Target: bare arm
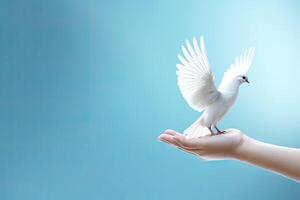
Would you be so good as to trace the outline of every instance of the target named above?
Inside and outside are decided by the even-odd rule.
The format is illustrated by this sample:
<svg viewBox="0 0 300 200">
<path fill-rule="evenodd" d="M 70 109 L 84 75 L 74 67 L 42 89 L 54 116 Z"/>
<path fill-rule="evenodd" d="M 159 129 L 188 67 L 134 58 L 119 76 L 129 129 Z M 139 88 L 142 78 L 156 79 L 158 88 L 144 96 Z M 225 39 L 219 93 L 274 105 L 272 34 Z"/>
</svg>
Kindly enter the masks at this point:
<svg viewBox="0 0 300 200">
<path fill-rule="evenodd" d="M 245 135 L 237 129 L 229 129 L 226 134 L 213 136 L 208 136 L 200 138 L 186 139 L 184 135 L 178 133 L 172 130 L 166 130 L 163 134 L 159 136 L 159 140 L 176 147 L 186 152 L 191 153 L 201 158 L 206 160 L 229 159 L 234 159 L 267 169 L 292 179 L 296 181 L 300 182 L 300 149 L 284 147 L 265 143 L 255 140 Z"/>
<path fill-rule="evenodd" d="M 237 149 L 234 153 L 233 157 L 239 160 L 264 168 L 288 177 L 297 181 L 300 182 L 300 149 L 284 147 L 261 142 L 248 137 L 244 135 L 244 142 Z"/>
</svg>

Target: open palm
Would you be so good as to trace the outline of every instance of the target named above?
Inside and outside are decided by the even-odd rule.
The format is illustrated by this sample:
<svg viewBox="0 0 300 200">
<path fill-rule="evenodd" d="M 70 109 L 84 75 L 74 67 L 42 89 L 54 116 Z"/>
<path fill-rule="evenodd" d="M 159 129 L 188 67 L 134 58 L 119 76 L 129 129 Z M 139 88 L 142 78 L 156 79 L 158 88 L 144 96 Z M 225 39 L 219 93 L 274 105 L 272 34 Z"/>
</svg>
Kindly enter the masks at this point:
<svg viewBox="0 0 300 200">
<path fill-rule="evenodd" d="M 236 129 L 228 129 L 225 134 L 211 136 L 207 136 L 196 138 L 187 139 L 184 135 L 172 130 L 167 129 L 164 133 L 159 136 L 159 140 L 184 151 L 195 155 L 200 158 L 206 160 L 216 160 L 232 158 L 235 152 L 238 148 L 243 142 L 243 138 L 244 134 L 240 131 Z"/>
</svg>

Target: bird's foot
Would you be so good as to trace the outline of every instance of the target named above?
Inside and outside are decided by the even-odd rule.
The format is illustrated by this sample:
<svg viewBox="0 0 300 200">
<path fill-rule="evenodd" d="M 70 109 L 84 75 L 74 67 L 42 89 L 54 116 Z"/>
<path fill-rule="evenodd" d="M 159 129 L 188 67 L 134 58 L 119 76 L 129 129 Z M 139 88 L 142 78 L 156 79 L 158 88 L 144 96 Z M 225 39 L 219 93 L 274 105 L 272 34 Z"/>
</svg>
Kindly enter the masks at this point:
<svg viewBox="0 0 300 200">
<path fill-rule="evenodd" d="M 225 134 L 227 132 L 225 131 L 219 131 L 215 134 L 218 135 Z"/>
</svg>

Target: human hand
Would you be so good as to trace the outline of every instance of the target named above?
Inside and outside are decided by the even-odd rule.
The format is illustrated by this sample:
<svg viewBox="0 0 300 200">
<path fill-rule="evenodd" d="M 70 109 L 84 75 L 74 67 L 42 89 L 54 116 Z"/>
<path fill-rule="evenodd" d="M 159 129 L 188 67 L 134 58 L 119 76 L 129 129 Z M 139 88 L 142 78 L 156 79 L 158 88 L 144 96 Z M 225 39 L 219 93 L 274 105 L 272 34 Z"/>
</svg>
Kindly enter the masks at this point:
<svg viewBox="0 0 300 200">
<path fill-rule="evenodd" d="M 236 129 L 228 129 L 225 134 L 216 135 L 212 136 L 207 136 L 196 138 L 187 139 L 184 135 L 177 132 L 173 130 L 168 129 L 162 134 L 158 138 L 159 140 L 179 149 L 191 154 L 195 155 L 201 159 L 206 160 L 213 160 L 230 159 L 235 158 L 237 152 L 240 146 L 244 143 L 244 138 L 245 140 L 244 134 L 240 131 Z"/>
</svg>

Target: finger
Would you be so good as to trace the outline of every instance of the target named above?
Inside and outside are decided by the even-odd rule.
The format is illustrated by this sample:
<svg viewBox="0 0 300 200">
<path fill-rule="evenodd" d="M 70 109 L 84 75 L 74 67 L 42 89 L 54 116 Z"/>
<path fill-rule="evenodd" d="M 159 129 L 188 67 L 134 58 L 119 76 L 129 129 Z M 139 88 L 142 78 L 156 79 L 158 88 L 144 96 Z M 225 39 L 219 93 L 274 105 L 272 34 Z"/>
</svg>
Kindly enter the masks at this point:
<svg viewBox="0 0 300 200">
<path fill-rule="evenodd" d="M 173 144 L 166 140 L 160 140 L 163 142 L 173 147 L 179 148 L 177 146 Z"/>
<path fill-rule="evenodd" d="M 194 139 L 198 140 L 201 138 L 188 139 L 182 134 L 176 132 L 175 134 L 176 135 L 162 134 L 159 136 L 160 140 L 171 145 L 175 146 L 180 149 L 189 153 L 198 154 L 198 153 L 202 153 L 202 149 L 201 146 L 197 145 L 191 146 L 189 144 L 183 143 L 180 141 L 190 140 L 194 140 Z M 171 130 L 170 132 L 174 133 L 176 131 Z M 177 140 L 177 138 L 182 138 L 182 140 Z M 193 144 L 193 141 L 189 143 Z M 197 142 L 200 143 L 201 145 L 201 142 Z"/>
<path fill-rule="evenodd" d="M 170 143 L 167 141 L 163 141 L 166 143 L 173 147 L 174 147 L 182 151 L 196 155 L 198 154 L 192 150 L 185 148 L 179 145 L 175 142 L 174 143 Z"/>
<path fill-rule="evenodd" d="M 187 139 L 185 136 L 181 135 L 177 135 L 175 136 L 174 136 L 173 140 L 177 142 L 176 143 L 185 148 L 193 149 L 197 150 L 195 149 L 202 149 L 204 144 L 204 139 L 202 138 L 195 138 Z"/>
<path fill-rule="evenodd" d="M 186 153 L 192 154 L 201 159 L 201 157 L 198 153 L 198 152 L 201 153 L 198 149 L 196 153 L 194 149 L 191 149 L 180 146 L 174 139 L 171 144 L 170 140 L 165 140 L 166 137 L 161 137 L 161 139 L 160 140 L 165 143 L 171 146 L 172 147 L 176 148 Z M 167 138 L 169 139 L 168 136 Z"/>
<path fill-rule="evenodd" d="M 178 137 L 185 137 L 180 135 L 174 135 L 176 136 L 166 134 L 162 134 L 159 136 L 160 140 L 168 141 L 167 142 L 174 145 L 175 145 L 179 147 L 184 148 L 188 150 L 194 150 L 197 148 L 193 148 L 189 146 L 185 146 L 180 143 L 180 142 L 175 139 Z"/>
<path fill-rule="evenodd" d="M 164 142 L 172 147 L 176 148 L 182 151 L 196 155 L 196 153 L 183 148 L 175 144 L 170 143 L 169 141 L 161 139 L 163 140 L 160 141 Z"/>
<path fill-rule="evenodd" d="M 160 135 L 160 140 L 166 143 L 171 144 L 187 151 L 198 150 L 198 149 L 187 147 L 186 147 L 182 145 L 174 139 L 174 136 L 165 134 L 161 134 L 163 135 Z"/>
<path fill-rule="evenodd" d="M 201 150 L 199 148 L 188 146 L 186 146 L 179 142 L 176 138 L 177 137 L 173 137 L 173 144 L 174 144 L 186 150 L 191 151 L 196 151 Z"/>
<path fill-rule="evenodd" d="M 177 132 L 173 130 L 169 129 L 167 129 L 167 131 L 166 129 L 164 133 L 169 135 L 173 135 L 173 136 L 177 134 Z"/>
<path fill-rule="evenodd" d="M 161 139 L 161 141 L 173 147 L 175 147 L 181 149 L 181 147 L 175 144 L 171 143 L 170 142 L 170 141 L 163 139 Z"/>
<path fill-rule="evenodd" d="M 163 140 L 173 144 L 175 141 L 176 140 L 174 140 L 172 135 L 164 134 L 164 133 L 159 136 L 159 140 L 163 141 L 161 140 Z"/>
</svg>

